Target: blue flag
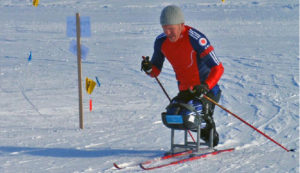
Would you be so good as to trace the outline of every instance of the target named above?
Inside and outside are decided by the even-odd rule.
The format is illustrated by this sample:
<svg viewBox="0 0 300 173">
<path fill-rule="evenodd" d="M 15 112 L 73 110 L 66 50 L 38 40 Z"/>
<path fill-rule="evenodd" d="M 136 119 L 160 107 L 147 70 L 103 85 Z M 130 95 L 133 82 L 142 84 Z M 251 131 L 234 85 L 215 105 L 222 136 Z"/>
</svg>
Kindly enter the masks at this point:
<svg viewBox="0 0 300 173">
<path fill-rule="evenodd" d="M 96 77 L 96 81 L 99 87 L 100 87 L 100 84 L 101 86 L 99 79 L 98 81 L 98 77 Z"/>
<path fill-rule="evenodd" d="M 30 62 L 32 58 L 32 52 L 30 50 L 30 54 L 28 58 L 28 62 Z"/>
</svg>

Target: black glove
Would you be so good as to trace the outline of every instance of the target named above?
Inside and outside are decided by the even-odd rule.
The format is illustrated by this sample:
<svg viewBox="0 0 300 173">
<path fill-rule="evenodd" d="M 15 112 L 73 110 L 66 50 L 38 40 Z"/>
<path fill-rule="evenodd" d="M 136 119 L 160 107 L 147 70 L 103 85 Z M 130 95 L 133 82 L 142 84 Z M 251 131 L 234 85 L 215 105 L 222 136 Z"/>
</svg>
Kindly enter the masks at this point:
<svg viewBox="0 0 300 173">
<path fill-rule="evenodd" d="M 145 57 L 141 63 L 141 70 L 145 71 L 148 75 L 149 74 L 152 72 L 152 64 L 149 60 L 149 56 L 148 56 L 146 57 Z"/>
<path fill-rule="evenodd" d="M 197 85 L 193 88 L 193 92 L 195 96 L 196 97 L 201 98 L 209 92 L 209 88 L 207 84 L 206 83 L 202 83 L 204 84 Z"/>
</svg>

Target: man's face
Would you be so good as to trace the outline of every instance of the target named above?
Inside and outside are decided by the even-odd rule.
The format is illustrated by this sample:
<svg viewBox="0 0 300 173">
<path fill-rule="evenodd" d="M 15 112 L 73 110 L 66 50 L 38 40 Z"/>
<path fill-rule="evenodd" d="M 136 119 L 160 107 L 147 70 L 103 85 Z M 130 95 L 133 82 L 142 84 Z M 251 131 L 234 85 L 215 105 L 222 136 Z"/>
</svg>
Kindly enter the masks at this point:
<svg viewBox="0 0 300 173">
<path fill-rule="evenodd" d="M 181 33 L 183 29 L 184 24 L 177 24 L 175 25 L 164 25 L 162 26 L 163 30 L 167 37 L 171 42 L 176 42 L 180 37 Z"/>
</svg>

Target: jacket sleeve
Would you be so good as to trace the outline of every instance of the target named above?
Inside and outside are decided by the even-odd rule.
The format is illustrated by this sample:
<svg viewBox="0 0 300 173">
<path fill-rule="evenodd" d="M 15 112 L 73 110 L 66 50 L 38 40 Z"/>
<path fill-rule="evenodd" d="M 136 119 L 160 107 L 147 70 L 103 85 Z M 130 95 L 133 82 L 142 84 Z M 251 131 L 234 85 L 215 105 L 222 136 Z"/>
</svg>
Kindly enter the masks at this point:
<svg viewBox="0 0 300 173">
<path fill-rule="evenodd" d="M 151 77 L 158 76 L 160 73 L 163 67 L 163 64 L 165 60 L 165 57 L 161 50 L 161 47 L 165 39 L 165 35 L 163 33 L 156 38 L 154 45 L 154 51 L 151 59 L 152 67 L 152 71 L 150 75 Z"/>
<path fill-rule="evenodd" d="M 221 62 L 219 65 L 212 67 L 210 72 L 206 80 L 205 79 L 205 83 L 209 86 L 209 89 L 211 89 L 217 84 L 221 77 L 224 72 L 224 68 Z"/>
<path fill-rule="evenodd" d="M 201 57 L 204 61 L 206 65 L 210 70 L 210 71 L 206 79 L 205 78 L 205 82 L 209 87 L 209 89 L 211 89 L 217 84 L 221 77 L 224 72 L 224 68 L 222 64 L 218 58 L 217 58 L 215 54 L 212 46 L 209 46 L 208 48 L 204 50 L 205 51 L 200 54 L 200 59 Z"/>
<path fill-rule="evenodd" d="M 209 89 L 211 89 L 217 84 L 221 77 L 224 72 L 224 68 L 222 64 L 215 54 L 214 49 L 211 45 L 200 54 L 200 59 L 201 57 L 204 61 L 207 67 L 210 68 L 210 71 L 205 81 L 205 82 L 209 87 Z"/>
<path fill-rule="evenodd" d="M 222 64 L 218 58 L 215 54 L 213 46 L 211 45 L 210 44 L 209 40 L 203 34 L 196 30 L 192 28 L 189 32 L 191 44 L 197 53 L 202 62 L 204 62 L 206 66 L 209 70 L 209 72 L 205 80 L 205 82 L 209 87 L 209 89 L 211 89 L 217 84 L 221 77 L 224 72 L 224 68 Z"/>
</svg>

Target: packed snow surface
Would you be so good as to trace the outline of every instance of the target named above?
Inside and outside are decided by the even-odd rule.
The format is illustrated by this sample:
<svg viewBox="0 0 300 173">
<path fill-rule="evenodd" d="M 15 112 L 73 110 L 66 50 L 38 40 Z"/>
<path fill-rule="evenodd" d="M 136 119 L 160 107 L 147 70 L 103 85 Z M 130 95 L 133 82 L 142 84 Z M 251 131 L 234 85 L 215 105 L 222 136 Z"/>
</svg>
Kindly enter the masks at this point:
<svg viewBox="0 0 300 173">
<path fill-rule="evenodd" d="M 160 12 L 166 5 L 175 4 L 181 7 L 185 16 L 185 23 L 201 31 L 208 37 L 225 68 L 225 72 L 219 83 L 223 92 L 219 103 L 259 129 L 288 149 L 297 148 L 296 152 L 287 152 L 220 108 L 216 108 L 214 117 L 220 137 L 220 144 L 215 148 L 220 149 L 235 147 L 235 151 L 153 171 L 158 172 L 194 173 L 205 172 L 240 173 L 259 172 L 268 173 L 299 172 L 299 2 L 294 0 L 240 0 L 236 1 L 228 0 L 223 3 L 219 0 L 153 0 L 149 1 L 143 0 L 83 0 L 40 0 L 39 5 L 34 7 L 31 0 L 0 0 L 0 164 L 0 172 L 7 173 L 24 172 L 28 173 L 53 172 L 57 173 L 76 172 L 143 172 L 140 168 L 134 167 L 123 170 L 116 170 L 113 166 L 114 162 L 127 164 L 157 157 L 170 149 L 170 130 L 162 124 L 160 115 L 168 104 L 168 100 L 155 80 L 145 75 L 140 69 L 141 55 L 152 55 L 155 37 L 163 32 L 159 23 Z M 79 129 L 77 58 L 69 49 L 70 42 L 75 39 L 66 36 L 67 16 L 74 16 L 77 12 L 82 16 L 90 16 L 92 37 L 81 38 L 81 43 L 89 49 L 86 60 L 82 62 L 83 87 L 86 77 L 93 79 L 97 76 L 102 86 L 96 87 L 91 95 L 83 92 L 84 118 L 84 129 Z M 178 91 L 174 73 L 169 63 L 165 62 L 164 67 L 159 79 L 171 97 L 175 96 Z M 175 141 L 179 143 L 183 140 L 183 132 L 176 132 Z M 89 111 L 89 99 L 93 100 L 93 111 Z M 27 61 L 31 51 L 32 59 Z"/>
</svg>

